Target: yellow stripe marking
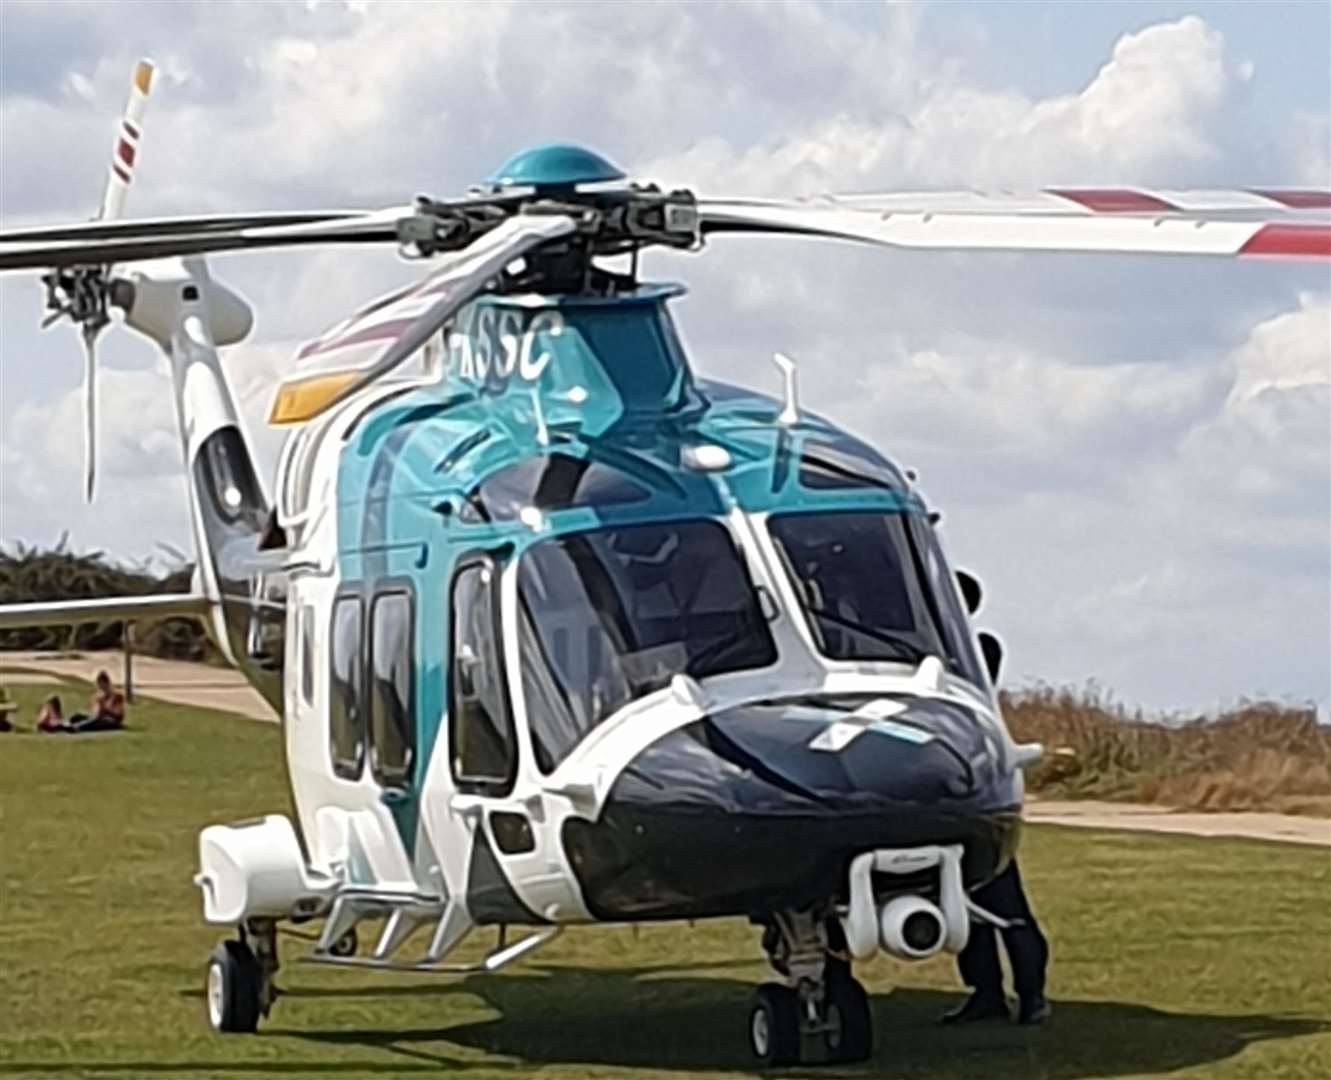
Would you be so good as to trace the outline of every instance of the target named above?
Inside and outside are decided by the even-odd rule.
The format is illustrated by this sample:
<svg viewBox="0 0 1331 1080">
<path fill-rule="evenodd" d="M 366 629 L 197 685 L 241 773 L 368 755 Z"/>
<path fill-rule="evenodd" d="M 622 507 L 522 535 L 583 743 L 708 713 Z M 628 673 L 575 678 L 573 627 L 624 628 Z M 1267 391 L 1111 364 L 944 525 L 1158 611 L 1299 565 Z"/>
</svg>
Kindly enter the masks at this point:
<svg viewBox="0 0 1331 1080">
<path fill-rule="evenodd" d="M 283 384 L 278 390 L 273 402 L 268 420 L 270 425 L 281 426 L 303 423 L 317 416 L 336 401 L 351 386 L 360 378 L 362 373 L 355 370 L 311 377 Z"/>
</svg>

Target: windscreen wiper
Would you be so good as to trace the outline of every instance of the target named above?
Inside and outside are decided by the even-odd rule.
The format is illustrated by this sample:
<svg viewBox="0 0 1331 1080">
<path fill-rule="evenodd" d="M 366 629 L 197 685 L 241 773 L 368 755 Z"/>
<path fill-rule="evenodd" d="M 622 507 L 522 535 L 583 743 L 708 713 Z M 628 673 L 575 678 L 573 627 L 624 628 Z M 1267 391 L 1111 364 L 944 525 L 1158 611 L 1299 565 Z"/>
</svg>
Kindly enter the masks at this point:
<svg viewBox="0 0 1331 1080">
<path fill-rule="evenodd" d="M 752 632 L 763 628 L 761 623 L 751 620 L 746 620 L 751 626 L 738 628 L 734 634 L 713 640 L 704 648 L 687 660 L 687 672 L 695 678 L 701 678 L 718 673 L 714 668 L 738 646 L 749 647 L 752 643 Z"/>
<path fill-rule="evenodd" d="M 873 627 L 830 611 L 823 607 L 811 606 L 807 609 L 810 614 L 893 647 L 907 650 L 907 655 L 902 658 L 914 662 L 919 662 L 931 653 L 903 634 L 898 634 L 889 630 Z"/>
</svg>

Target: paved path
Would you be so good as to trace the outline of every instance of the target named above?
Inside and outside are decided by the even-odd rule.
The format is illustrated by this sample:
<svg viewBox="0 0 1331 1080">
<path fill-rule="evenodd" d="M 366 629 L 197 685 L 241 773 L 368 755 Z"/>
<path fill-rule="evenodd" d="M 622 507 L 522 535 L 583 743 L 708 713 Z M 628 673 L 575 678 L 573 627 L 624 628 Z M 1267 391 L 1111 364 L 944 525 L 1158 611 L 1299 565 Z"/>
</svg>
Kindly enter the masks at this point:
<svg viewBox="0 0 1331 1080">
<path fill-rule="evenodd" d="M 257 720 L 276 722 L 277 715 L 235 669 L 135 655 L 133 662 L 134 689 L 136 693 L 163 701 L 214 708 Z M 106 670 L 119 685 L 123 672 L 123 657 L 119 651 L 60 654 L 0 651 L 0 669 L 8 667 L 23 668 L 35 672 L 35 676 L 76 678 L 91 682 L 99 671 Z M 0 681 L 12 680 L 17 685 L 29 675 L 0 676 Z"/>
<path fill-rule="evenodd" d="M 1065 801 L 1028 799 L 1024 817 L 1031 822 L 1109 829 L 1138 830 L 1206 836 L 1218 836 L 1270 840 L 1331 847 L 1331 819 L 1260 812 L 1228 812 L 1202 813 L 1182 811 L 1163 806 L 1097 801 Z"/>
</svg>

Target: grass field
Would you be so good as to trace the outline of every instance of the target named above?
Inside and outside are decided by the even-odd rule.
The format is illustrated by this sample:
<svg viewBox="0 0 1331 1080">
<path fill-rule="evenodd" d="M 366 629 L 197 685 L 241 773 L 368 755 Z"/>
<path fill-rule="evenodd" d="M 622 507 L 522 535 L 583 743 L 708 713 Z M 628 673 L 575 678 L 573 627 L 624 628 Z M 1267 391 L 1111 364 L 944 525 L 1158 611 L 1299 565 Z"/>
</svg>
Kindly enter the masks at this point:
<svg viewBox="0 0 1331 1080">
<path fill-rule="evenodd" d="M 199 826 L 286 808 L 277 728 L 210 712 L 144 703 L 132 713 L 133 732 L 85 739 L 0 734 L 0 1073 L 19 1076 L 122 1077 L 399 1076 L 457 1070 L 469 1078 L 726 1076 L 750 1071 L 742 1032 L 750 990 L 766 976 L 754 930 L 738 922 L 570 932 L 526 965 L 489 977 L 409 977 L 321 970 L 292 962 L 305 944 L 290 941 L 279 982 L 287 992 L 257 1037 L 213 1037 L 203 1019 L 201 966 L 217 935 L 202 924 L 191 877 Z M 1218 1077 L 1325 1079 L 1331 1073 L 1331 855 L 1321 848 L 1046 828 L 1031 829 L 1023 851 L 1024 877 L 1055 949 L 1050 984 L 1056 1015 L 1044 1030 L 997 1026 L 944 1032 L 932 1020 L 958 998 L 949 962 L 907 967 L 877 960 L 861 973 L 873 996 L 879 1050 L 860 1069 L 815 1070 L 821 1076 L 980 1078 Z M 26 725 L 47 688 L 15 686 Z"/>
</svg>

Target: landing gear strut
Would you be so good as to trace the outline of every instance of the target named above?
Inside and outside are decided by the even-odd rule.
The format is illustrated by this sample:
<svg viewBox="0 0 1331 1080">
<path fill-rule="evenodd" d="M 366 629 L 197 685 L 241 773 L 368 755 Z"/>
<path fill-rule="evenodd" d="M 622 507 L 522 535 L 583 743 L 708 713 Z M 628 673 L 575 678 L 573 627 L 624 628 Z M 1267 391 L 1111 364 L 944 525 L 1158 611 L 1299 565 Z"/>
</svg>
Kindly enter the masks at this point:
<svg viewBox="0 0 1331 1080">
<path fill-rule="evenodd" d="M 783 977 L 783 981 L 767 983 L 758 988 L 749 1016 L 748 1035 L 752 1052 L 763 1066 L 863 1061 L 871 1055 L 873 1043 L 872 1021 L 867 995 L 859 982 L 853 978 L 840 925 L 834 920 L 809 912 L 774 914 L 764 930 L 763 946 L 774 969 Z"/>
<path fill-rule="evenodd" d="M 255 919 L 240 927 L 237 939 L 220 942 L 211 955 L 206 968 L 205 1001 L 209 1024 L 217 1033 L 254 1033 L 261 1017 L 267 1018 L 277 994 L 273 980 L 278 968 L 275 921 Z"/>
</svg>

